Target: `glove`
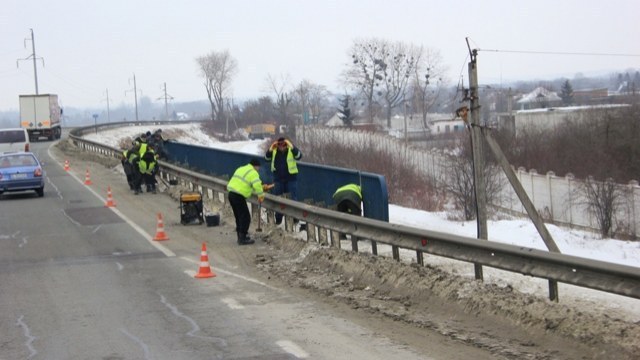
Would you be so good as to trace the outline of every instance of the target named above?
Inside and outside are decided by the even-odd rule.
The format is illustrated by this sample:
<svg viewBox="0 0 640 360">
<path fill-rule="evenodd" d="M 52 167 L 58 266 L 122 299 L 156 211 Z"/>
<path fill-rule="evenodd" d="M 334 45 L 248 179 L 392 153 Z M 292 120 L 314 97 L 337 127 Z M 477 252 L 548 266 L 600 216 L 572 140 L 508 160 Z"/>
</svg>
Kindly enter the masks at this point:
<svg viewBox="0 0 640 360">
<path fill-rule="evenodd" d="M 271 144 L 270 149 L 271 151 L 275 150 L 277 147 L 277 141 L 275 141 Z"/>
<path fill-rule="evenodd" d="M 293 147 L 292 143 L 288 140 L 285 140 L 286 145 L 287 143 L 288 148 L 292 149 Z"/>
<path fill-rule="evenodd" d="M 264 194 L 263 196 L 258 196 L 258 202 L 261 203 L 263 202 L 265 197 L 264 198 Z"/>
<path fill-rule="evenodd" d="M 273 184 L 263 184 L 263 191 L 268 191 L 272 189 L 275 185 Z"/>
</svg>

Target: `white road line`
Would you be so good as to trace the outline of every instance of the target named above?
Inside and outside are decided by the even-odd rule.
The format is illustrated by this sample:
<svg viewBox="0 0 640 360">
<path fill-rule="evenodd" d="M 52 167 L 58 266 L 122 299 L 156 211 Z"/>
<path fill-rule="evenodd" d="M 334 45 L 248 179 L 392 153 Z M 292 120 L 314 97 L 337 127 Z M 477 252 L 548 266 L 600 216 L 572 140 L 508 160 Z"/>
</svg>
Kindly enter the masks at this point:
<svg viewBox="0 0 640 360">
<path fill-rule="evenodd" d="M 132 334 L 129 333 L 126 329 L 122 328 L 120 331 L 135 342 L 142 347 L 145 359 L 151 359 L 150 355 L 149 348 L 144 342 L 137 337 Z"/>
<path fill-rule="evenodd" d="M 279 346 L 286 352 L 293 355 L 298 358 L 305 358 L 309 357 L 309 354 L 305 352 L 302 348 L 293 342 L 288 340 L 280 340 L 275 343 Z"/>
<path fill-rule="evenodd" d="M 240 309 L 244 309 L 244 306 L 237 302 L 235 299 L 231 298 L 222 298 L 221 301 L 226 304 L 229 308 L 236 310 Z"/>
<path fill-rule="evenodd" d="M 23 333 L 27 340 L 25 343 L 30 352 L 28 358 L 32 358 L 33 357 L 38 353 L 35 349 L 32 344 L 33 342 L 36 338 L 31 335 L 30 330 L 27 324 L 23 321 L 24 315 L 21 315 L 18 319 L 16 325 L 18 325 L 23 328 Z"/>
<path fill-rule="evenodd" d="M 124 266 L 123 268 L 123 265 L 118 262 L 116 262 L 116 264 L 118 268 L 119 271 L 123 270 Z"/>
<path fill-rule="evenodd" d="M 63 197 L 60 191 L 51 180 L 47 175 L 46 180 L 47 178 L 47 183 L 56 190 L 57 196 L 61 199 L 63 199 Z"/>
<path fill-rule="evenodd" d="M 195 278 L 196 272 L 197 271 L 191 270 L 184 270 L 184 273 L 193 278 L 194 276 Z"/>
<path fill-rule="evenodd" d="M 157 249 L 162 252 L 168 257 L 176 257 L 175 253 L 166 247 L 157 242 L 152 240 L 153 237 L 144 230 L 116 208 L 110 207 L 108 208 L 121 218 L 128 224 L 132 227 L 140 234 L 153 246 Z M 84 185 L 84 181 L 77 177 L 76 175 L 69 171 L 68 174 L 74 178 L 102 202 L 106 204 L 106 199 L 103 198 L 96 192 L 90 187 Z M 49 147 L 48 152 L 49 156 L 53 159 L 56 159 L 56 162 L 59 166 L 64 167 L 60 163 L 52 154 Z"/>
<path fill-rule="evenodd" d="M 258 280 L 251 278 L 235 273 L 220 269 L 221 268 L 216 268 L 211 270 L 217 274 L 221 273 L 227 275 L 242 279 L 246 281 L 254 283 L 268 288 L 272 290 L 280 291 L 280 289 L 271 286 Z M 200 264 L 200 261 L 197 261 L 193 259 L 191 259 L 187 257 L 181 257 L 181 259 L 182 259 L 195 264 Z"/>
</svg>

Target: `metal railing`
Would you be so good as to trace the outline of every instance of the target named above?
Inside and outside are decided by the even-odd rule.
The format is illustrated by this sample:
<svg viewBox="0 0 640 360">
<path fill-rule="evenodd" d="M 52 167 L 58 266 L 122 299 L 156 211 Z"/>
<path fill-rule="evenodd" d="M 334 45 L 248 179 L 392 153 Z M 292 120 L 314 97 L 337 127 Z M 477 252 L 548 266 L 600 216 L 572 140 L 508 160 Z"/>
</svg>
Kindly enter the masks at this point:
<svg viewBox="0 0 640 360">
<path fill-rule="evenodd" d="M 378 255 L 377 245 L 384 244 L 391 246 L 393 259 L 400 260 L 400 249 L 414 250 L 417 263 L 423 265 L 423 254 L 425 253 L 544 279 L 640 299 L 640 268 L 533 249 L 444 233 L 420 229 L 349 215 L 309 204 L 294 201 L 281 197 L 267 194 L 261 208 L 271 213 L 276 211 L 285 215 L 285 230 L 293 231 L 293 219 L 299 219 L 307 223 L 307 241 L 314 241 L 340 248 L 340 234 L 351 234 L 352 251 L 358 251 L 358 240 L 370 240 L 373 255 Z M 226 181 L 198 173 L 160 160 L 160 176 L 169 180 L 177 179 L 185 185 L 193 189 L 197 189 L 210 198 L 222 202 L 226 201 Z M 82 139 L 81 134 L 88 130 L 84 129 L 73 130 L 70 136 L 75 145 L 84 150 L 112 157 L 120 157 L 121 150 L 105 145 Z M 257 205 L 257 199 L 253 197 L 247 201 Z M 252 206 L 255 215 L 258 206 Z M 273 216 L 268 216 L 269 222 L 273 222 Z M 93 131 L 95 127 L 88 127 L 89 131 Z M 550 294 L 554 297 L 557 301 L 557 294 Z"/>
</svg>

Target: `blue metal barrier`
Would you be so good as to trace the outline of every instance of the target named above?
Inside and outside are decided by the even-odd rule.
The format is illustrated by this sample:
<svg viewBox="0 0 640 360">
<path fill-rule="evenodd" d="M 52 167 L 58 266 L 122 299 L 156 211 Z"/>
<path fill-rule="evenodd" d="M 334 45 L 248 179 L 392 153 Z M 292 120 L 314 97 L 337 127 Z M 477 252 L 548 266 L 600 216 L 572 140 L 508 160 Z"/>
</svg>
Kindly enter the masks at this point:
<svg viewBox="0 0 640 360">
<path fill-rule="evenodd" d="M 388 193 L 384 176 L 377 174 L 361 172 L 355 170 L 314 164 L 302 162 L 298 162 L 298 197 L 300 201 L 309 199 L 316 203 L 322 202 L 328 207 L 333 205 L 332 195 L 337 188 L 350 183 L 361 184 L 363 199 L 363 213 L 365 217 L 388 222 L 389 218 L 389 212 Z M 260 176 L 264 183 L 273 183 L 269 164 L 264 159 L 264 154 L 256 155 L 173 142 L 167 142 L 164 147 L 168 154 L 168 161 L 175 162 L 189 166 L 193 170 L 228 180 L 239 166 L 246 164 L 253 158 L 259 158 L 263 164 L 260 169 Z"/>
</svg>

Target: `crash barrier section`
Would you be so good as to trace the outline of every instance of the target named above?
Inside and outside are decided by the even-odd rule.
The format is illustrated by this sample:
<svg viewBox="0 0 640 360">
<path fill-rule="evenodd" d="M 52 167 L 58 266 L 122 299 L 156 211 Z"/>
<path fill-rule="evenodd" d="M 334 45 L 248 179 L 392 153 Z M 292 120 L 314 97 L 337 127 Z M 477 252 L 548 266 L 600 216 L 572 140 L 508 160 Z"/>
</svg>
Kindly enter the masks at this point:
<svg viewBox="0 0 640 360">
<path fill-rule="evenodd" d="M 634 298 L 640 300 L 640 268 L 584 258 L 506 244 L 415 228 L 356 216 L 347 215 L 316 206 L 294 201 L 278 196 L 267 194 L 261 207 L 271 212 L 277 210 L 289 218 L 304 219 L 307 223 L 306 231 L 307 241 L 314 241 L 341 249 L 340 234 L 350 234 L 351 250 L 358 252 L 358 245 L 370 244 L 373 254 L 377 254 L 378 245 L 383 244 L 392 248 L 392 255 L 395 260 L 400 261 L 400 249 L 414 252 L 416 264 L 424 265 L 423 253 L 444 257 L 477 265 L 481 265 L 548 280 L 550 282 L 564 283 Z M 226 203 L 226 181 L 160 161 L 161 178 L 201 192 L 215 201 Z M 78 149 L 111 157 L 119 157 L 122 150 L 80 138 L 81 133 L 95 130 L 92 126 L 72 131 L 69 136 Z M 558 301 L 560 294 L 549 286 L 549 298 Z M 258 208 L 255 196 L 248 199 L 253 209 Z M 285 226 L 285 230 L 292 231 L 292 226 Z"/>
<path fill-rule="evenodd" d="M 299 201 L 310 201 L 315 204 L 324 204 L 327 208 L 333 205 L 332 195 L 337 188 L 350 183 L 361 184 L 363 200 L 363 216 L 369 218 L 384 221 L 389 221 L 389 208 L 387 187 L 385 179 L 382 175 L 335 167 L 302 162 L 298 162 L 297 192 Z M 168 154 L 168 162 L 181 165 L 195 171 L 228 180 L 239 166 L 246 164 L 253 158 L 259 157 L 263 165 L 260 169 L 260 176 L 264 183 L 272 183 L 273 181 L 270 165 L 264 158 L 264 154 L 254 155 L 232 151 L 205 147 L 174 142 L 167 142 L 164 149 Z"/>
</svg>

